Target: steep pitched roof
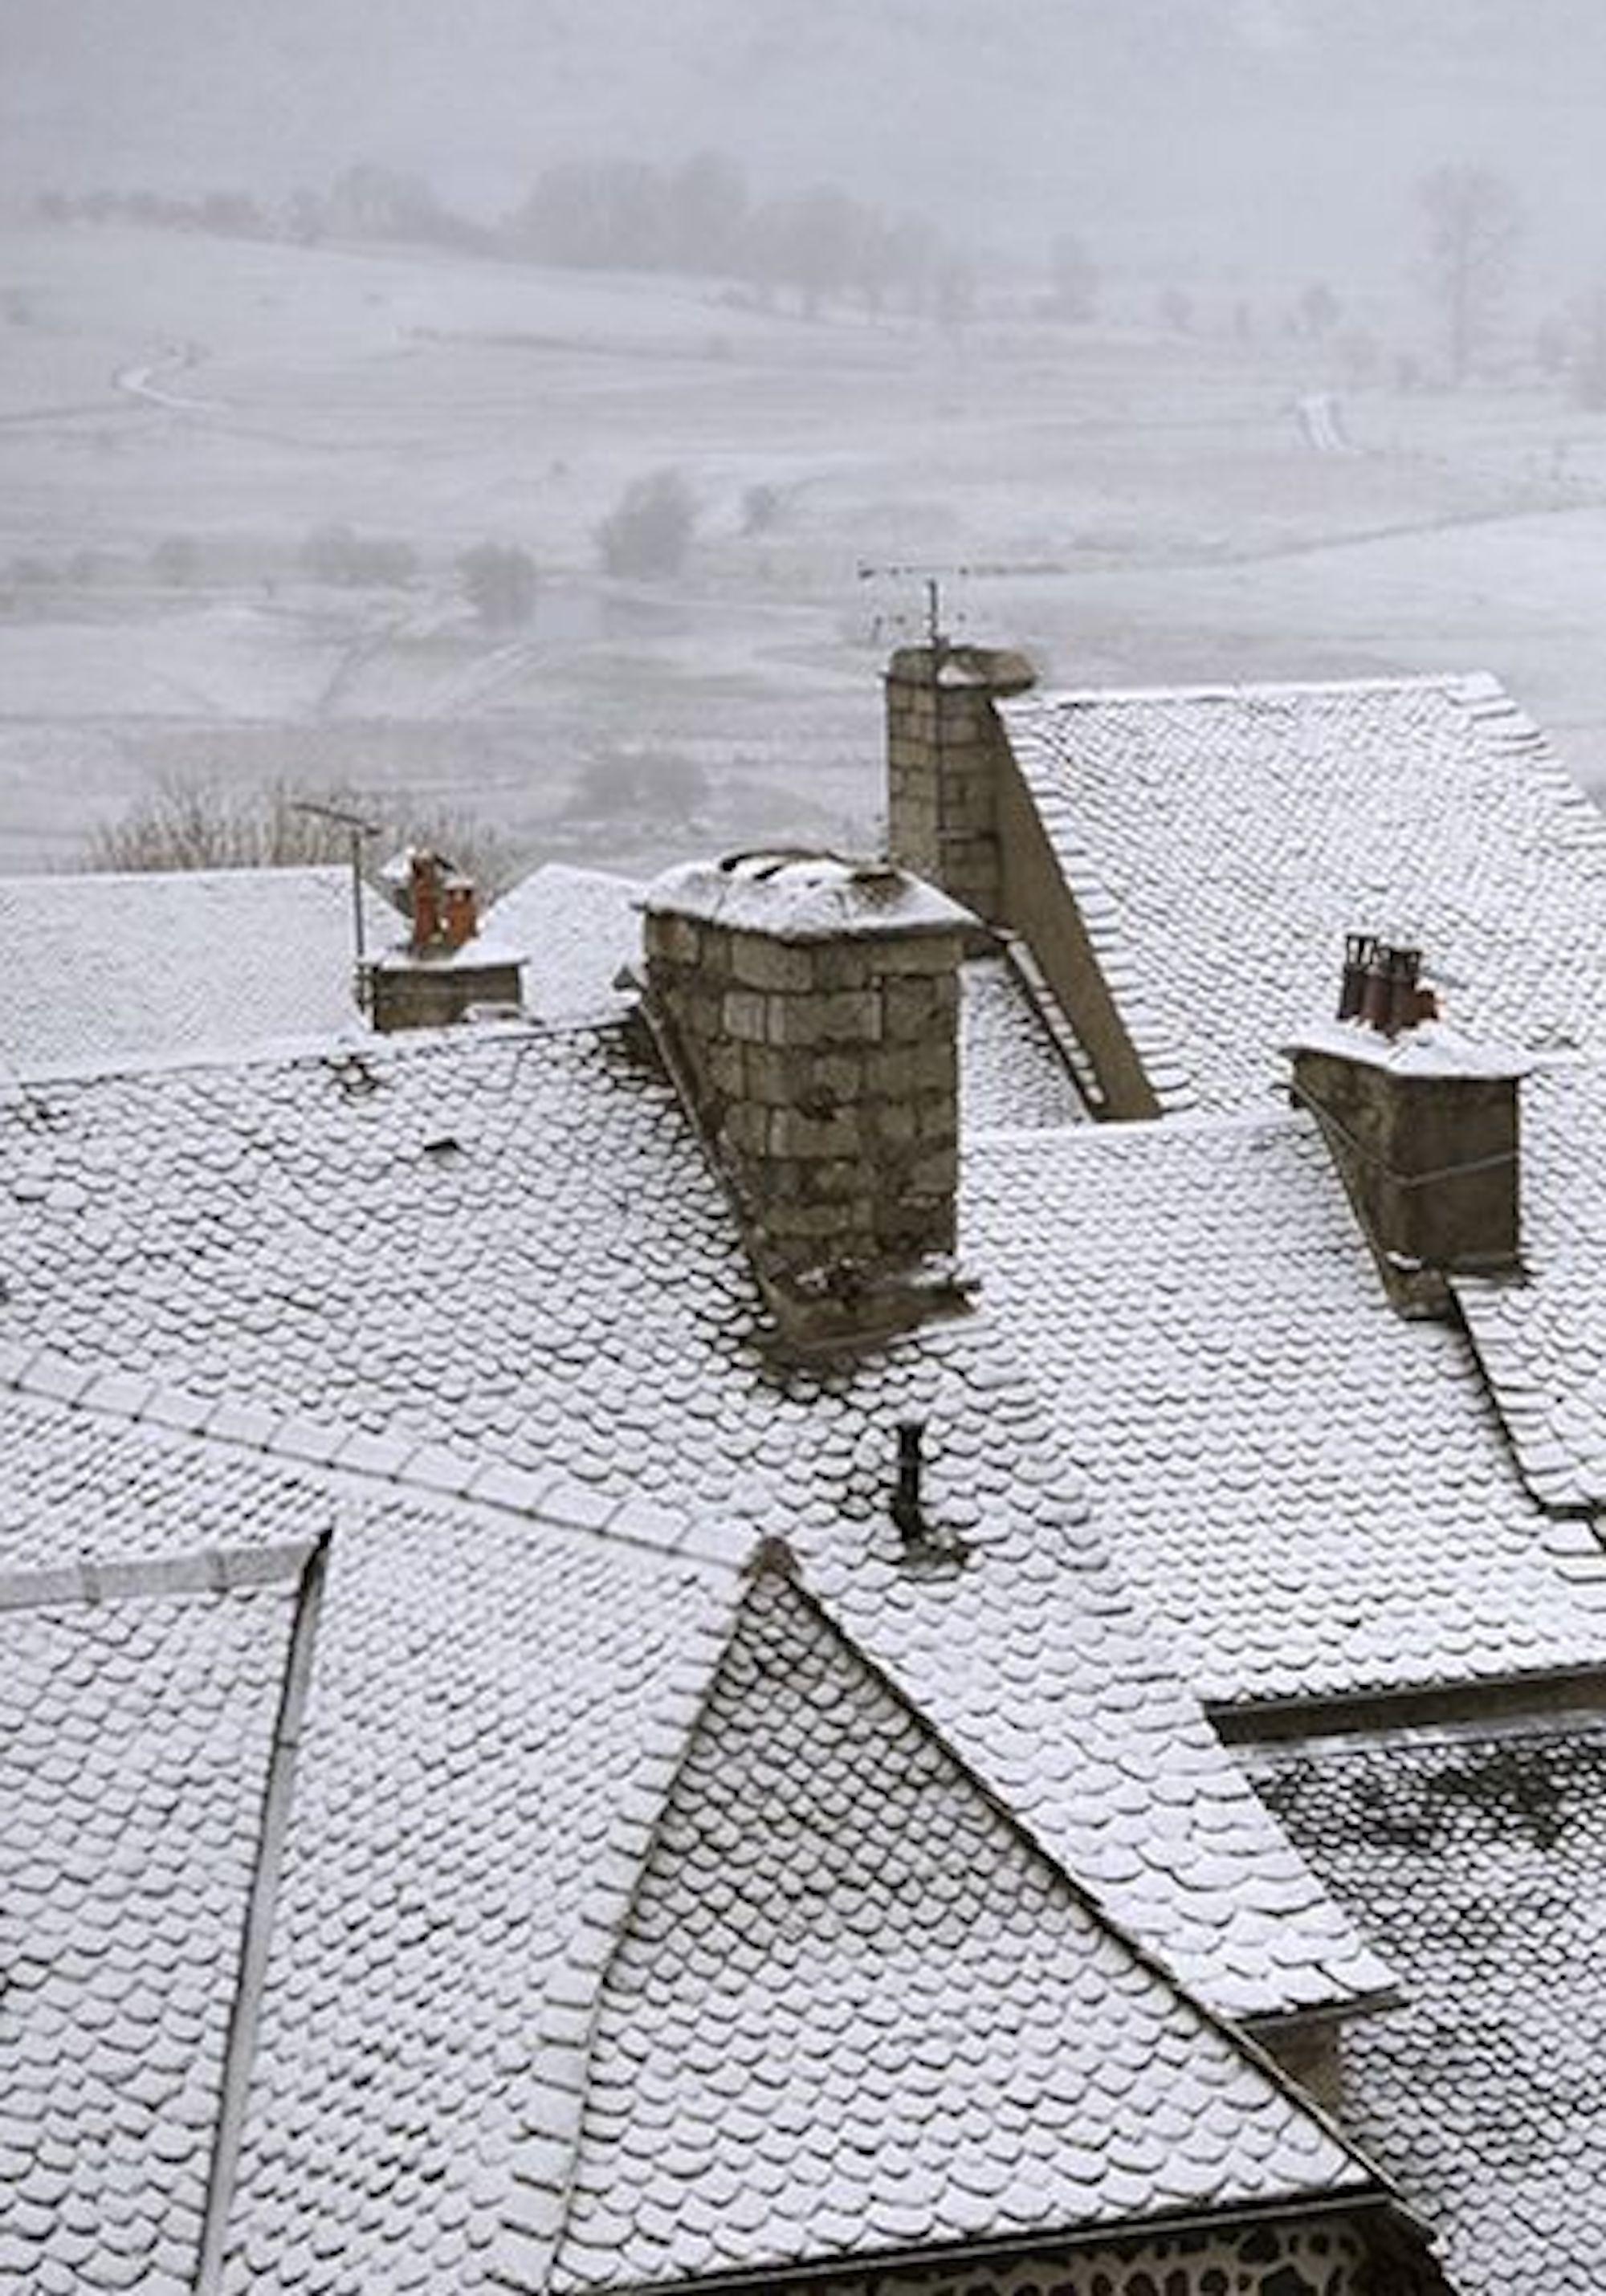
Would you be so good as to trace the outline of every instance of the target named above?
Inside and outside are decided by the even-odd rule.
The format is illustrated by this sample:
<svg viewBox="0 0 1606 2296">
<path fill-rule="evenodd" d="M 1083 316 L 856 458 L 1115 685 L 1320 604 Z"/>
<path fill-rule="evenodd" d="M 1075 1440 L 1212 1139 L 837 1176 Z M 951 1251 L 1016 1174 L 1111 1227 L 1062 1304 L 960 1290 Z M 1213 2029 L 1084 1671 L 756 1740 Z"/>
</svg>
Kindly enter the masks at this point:
<svg viewBox="0 0 1606 2296">
<path fill-rule="evenodd" d="M 1453 2286 L 1470 2296 L 1541 2287 L 1560 2296 L 1594 2296 L 1606 2281 L 1606 2105 L 1598 2075 L 1606 2033 L 1600 1973 L 1606 1951 L 1606 1723 L 1581 1714 L 1518 1730 L 1492 1727 L 1263 1751 L 1253 1757 L 1258 1783 L 1305 1848 L 1375 1931 L 1402 1976 L 1402 2006 L 1352 2028 L 1345 2038 L 1346 2125 L 1435 2225 Z"/>
<path fill-rule="evenodd" d="M 1315 2006 L 1376 1990 L 1386 1974 L 1294 1860 L 1182 1687 L 1152 1652 L 1004 1331 L 984 1316 L 931 1329 L 857 1362 L 802 1367 L 779 1359 L 721 1196 L 667 1088 L 616 1029 L 491 1031 L 473 1040 L 377 1046 L 359 1062 L 273 1059 L 64 1085 L 0 1114 L 14 1213 L 0 1339 L 119 1368 L 137 1383 L 191 1389 L 228 1430 L 334 1419 L 393 1461 L 447 1453 L 446 1475 L 564 1473 L 610 1506 L 665 1505 L 788 1537 L 844 1621 L 1068 1869 L 1215 2005 L 1237 2014 Z M 897 1418 L 926 1416 L 932 1506 L 976 1548 L 976 1563 L 949 1586 L 920 1585 L 903 1571 L 887 1503 Z"/>
<path fill-rule="evenodd" d="M 525 954 L 525 1003 L 530 1013 L 544 1020 L 577 1019 L 622 1009 L 626 998 L 614 984 L 622 969 L 640 961 L 641 922 L 635 905 L 641 889 L 638 882 L 605 872 L 550 862 L 530 873 L 488 908 L 484 931 Z"/>
<path fill-rule="evenodd" d="M 0 2234 L 0 2280 L 15 2290 L 137 2287 L 153 2296 L 177 2296 L 194 2285 L 223 2084 L 224 2056 L 295 1589 L 283 1583 L 254 1592 L 15 1608 L 0 1616 L 0 1805 L 5 1815 L 5 1873 L 0 1915 L 5 2000 L 0 2024 L 0 2150 L 6 2198 Z"/>
<path fill-rule="evenodd" d="M 546 2271 L 515 2285 L 560 2290 L 652 2287 L 729 2272 L 767 2273 L 835 2255 L 861 2270 L 893 2254 L 958 2249 L 970 2240 L 1083 2237 L 1166 2214 L 1240 2209 L 1367 2188 L 1371 2173 L 1108 1927 L 795 1587 L 768 1573 L 745 1600 L 688 1735 L 593 2009 L 574 2152 L 539 2140 L 535 2220 L 556 2232 L 523 2252 Z"/>
<path fill-rule="evenodd" d="M 1525 1478 L 1547 1505 L 1577 1511 L 1606 1509 L 1606 1065 L 1558 1061 L 1530 1074 L 1522 1086 L 1521 1280 L 1457 1279 L 1455 1292 L 1515 1444 Z"/>
<path fill-rule="evenodd" d="M 12 1574 L 0 1621 L 0 1784 L 6 1804 L 8 1997 L 0 2134 L 12 2196 L 0 2254 L 15 2283 L 190 2287 L 203 2255 L 226 2291 L 593 2285 L 605 2228 L 627 2218 L 626 2284 L 683 2277 L 734 2237 L 764 2263 L 809 2262 L 987 2231 L 1068 2238 L 1178 2212 L 1380 2197 L 1375 2177 L 1071 1888 L 787 1578 L 738 1574 L 731 1541 L 624 1511 L 601 1529 L 530 1506 L 446 1497 L 375 1469 L 280 1465 L 259 1423 L 233 1487 L 243 1513 L 292 1476 L 334 1525 L 324 1563 L 302 1575 L 303 1547 L 271 1550 L 277 1581 L 249 1591 L 217 1582 L 199 1553 L 155 1556 L 143 1581 L 114 1559 L 76 1600 Z M 230 1443 L 122 1415 L 103 1382 L 99 1400 L 33 1397 L 35 1428 L 55 1456 L 103 1461 L 108 1435 L 149 1447 L 147 1482 L 197 1483 Z M 877 2021 L 876 2107 L 910 2142 L 843 2167 L 844 2086 Z M 721 2069 L 754 2054 L 791 2092 L 762 2126 Z M 754 2164 L 709 2246 L 710 2210 L 733 2145 Z M 946 2115 L 978 2083 L 991 2100 L 956 2138 Z M 677 2061 L 674 2144 L 655 2133 Z"/>
<path fill-rule="evenodd" d="M 366 1035 L 352 996 L 353 927 L 350 874 L 336 866 L 117 874 L 45 875 L 0 879 L 0 1077 L 95 1066 L 137 1057 L 211 1051 L 275 1039 L 338 1033 Z M 395 915 L 370 896 L 366 902 L 371 942 L 395 938 Z"/>
<path fill-rule="evenodd" d="M 1085 1468 L 1113 1554 L 1196 1691 L 1223 1704 L 1454 1685 L 1602 1665 L 1606 1660 L 1606 1558 L 1585 1527 L 1552 1521 L 1526 1487 L 1471 1351 L 1458 1329 L 1402 1320 L 1389 1305 L 1324 1143 L 1304 1116 L 1107 1128 L 973 1143 L 968 1177 L 968 1243 L 1000 1315 L 1020 1335 L 1065 1450 Z M 1536 1107 L 1525 1129 L 1526 1152 L 1543 1164 L 1555 1149 L 1549 1102 Z"/>
<path fill-rule="evenodd" d="M 1450 984 L 1454 1016 L 1474 1032 L 1528 1047 L 1606 1046 L 1606 818 L 1569 783 L 1543 739 L 1491 677 L 1436 676 L 1388 682 L 1030 695 L 1001 705 L 1012 748 L 1144 1062 L 1166 1106 L 1228 1111 L 1261 1102 L 1275 1080 L 1274 1049 L 1335 985 L 1345 931 L 1376 929 L 1423 945 L 1432 976 Z"/>
</svg>

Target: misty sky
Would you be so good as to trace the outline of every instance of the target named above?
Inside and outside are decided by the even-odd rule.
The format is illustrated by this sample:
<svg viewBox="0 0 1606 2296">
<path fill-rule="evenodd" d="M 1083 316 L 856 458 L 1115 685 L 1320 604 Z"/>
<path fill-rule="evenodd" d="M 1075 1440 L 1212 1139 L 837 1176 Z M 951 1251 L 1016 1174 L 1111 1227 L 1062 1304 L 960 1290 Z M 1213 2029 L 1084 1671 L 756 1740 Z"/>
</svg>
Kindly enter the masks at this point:
<svg viewBox="0 0 1606 2296">
<path fill-rule="evenodd" d="M 230 184 L 276 194 L 364 157 L 427 172 L 447 195 L 489 215 L 513 202 L 551 159 L 607 151 L 669 158 L 706 143 L 736 153 L 766 192 L 830 176 L 862 195 L 926 210 L 978 249 L 1033 255 L 1055 228 L 1081 228 L 1114 261 L 1278 275 L 1330 268 L 1360 283 L 1398 272 L 1401 210 L 1418 176 L 1443 158 L 1494 160 L 1520 184 L 1531 217 L 1529 273 L 1536 287 L 1606 264 L 1606 219 L 1598 204 L 1600 122 L 1606 94 L 1606 12 L 1591 0 L 4 0 L 0 11 L 0 170 L 8 187 Z"/>
</svg>

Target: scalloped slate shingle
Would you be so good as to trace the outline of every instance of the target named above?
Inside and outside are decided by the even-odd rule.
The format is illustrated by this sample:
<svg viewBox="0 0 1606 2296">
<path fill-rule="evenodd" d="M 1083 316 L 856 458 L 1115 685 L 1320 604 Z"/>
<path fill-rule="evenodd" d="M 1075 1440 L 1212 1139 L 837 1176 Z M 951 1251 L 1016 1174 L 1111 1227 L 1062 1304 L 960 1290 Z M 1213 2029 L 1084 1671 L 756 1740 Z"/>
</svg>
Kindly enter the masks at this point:
<svg viewBox="0 0 1606 2296">
<path fill-rule="evenodd" d="M 219 2102 L 220 2078 L 294 1593 L 284 1587 L 236 1595 L 41 1609 L 0 1617 L 0 1800 L 6 1812 L 6 1883 L 0 1896 L 0 2283 L 21 2296 L 136 2288 L 144 2296 L 181 2296 L 192 2287 Z"/>
<path fill-rule="evenodd" d="M 1233 2013 L 1313 2006 L 1375 1988 L 1384 1973 L 1288 1850 L 1182 1688 L 1148 1647 L 1006 1332 L 984 1316 L 905 1341 L 853 1365 L 788 1371 L 773 1360 L 753 1282 L 721 1198 L 667 1088 L 636 1062 L 622 1030 L 573 1029 L 375 1049 L 358 1070 L 311 1057 L 52 1087 L 48 1116 L 1 1118 L 14 1242 L 0 1341 L 38 1341 L 221 1399 L 316 1417 L 539 1474 L 558 1468 L 612 1503 L 645 1499 L 787 1537 L 858 1637 L 924 1701 L 961 1753 L 1038 1828 L 1049 1849 L 1216 2005 Z M 900 1575 L 887 1505 L 895 1419 L 912 1408 L 929 1417 L 933 1505 L 987 1554 L 947 1593 Z"/>
<path fill-rule="evenodd" d="M 1364 2188 L 1370 2176 L 1326 2130 L 1105 1925 L 792 1584 L 767 1573 L 747 1595 L 676 1772 L 594 2011 L 579 2138 L 551 2272 L 536 2284 L 557 2291 L 649 2287 L 720 2272 L 754 2272 L 835 2256 L 872 2267 L 876 2255 L 1135 2225 L 1152 2213 L 1215 2210 Z"/>
<path fill-rule="evenodd" d="M 1545 1505 L 1562 1508 L 1606 1509 L 1606 1066 L 1561 1062 L 1534 1071 L 1521 1086 L 1522 1160 L 1520 1179 L 1522 1282 L 1457 1279 L 1456 1294 L 1531 1488 Z"/>
<path fill-rule="evenodd" d="M 1165 1636 L 1183 1676 L 1205 1699 L 1226 1703 L 1465 1683 L 1606 1660 L 1606 1559 L 1593 1562 L 1594 1538 L 1551 1521 L 1523 1485 L 1470 1351 L 1457 1330 L 1400 1318 L 1389 1305 L 1322 1141 L 1303 1117 L 1231 1123 L 1136 1126 L 973 1146 L 968 1167 L 968 1234 L 978 1268 L 1035 1371 L 1063 1449 L 1081 1463 L 1099 1496 L 1098 1521 L 1124 1576 Z"/>
<path fill-rule="evenodd" d="M 1421 942 L 1430 975 L 1450 984 L 1450 1014 L 1469 1032 L 1531 1048 L 1606 1047 L 1606 819 L 1567 779 L 1541 736 L 1494 679 L 1478 675 L 1370 683 L 1029 695 L 1001 705 L 1012 746 L 1146 1066 L 1166 1103 L 1223 1111 L 1259 1103 L 1278 1082 L 1277 1046 L 1337 995 L 1344 933 L 1363 928 Z"/>
<path fill-rule="evenodd" d="M 517 2121 L 536 2074 L 542 1988 L 605 1879 L 639 1854 L 629 1822 L 671 1681 L 729 1614 L 729 1575 L 587 1534 L 400 1499 L 342 1529 L 332 1550 L 278 1891 L 222 2288 L 243 2296 L 299 2289 L 474 2290 L 482 2284 L 495 2248 Z"/>
<path fill-rule="evenodd" d="M 1352 2024 L 1344 2041 L 1347 2128 L 1435 2226 L 1454 2287 L 1471 2296 L 1542 2289 L 1550 2296 L 1596 2296 L 1606 2281 L 1606 2105 L 1599 2074 L 1606 2032 L 1600 1978 L 1606 1946 L 1606 1725 L 1580 1716 L 1510 1734 L 1495 1728 L 1256 1754 L 1256 1780 L 1301 1843 L 1377 1935 L 1401 1977 L 1402 2007 Z"/>
<path fill-rule="evenodd" d="M 49 874 L 0 880 L 0 939 L 7 957 L 0 996 L 0 1071 L 37 1076 L 54 1068 L 88 1068 L 139 1058 L 233 1050 L 256 1042 L 336 1033 L 365 1038 L 368 1032 L 352 997 L 353 930 L 350 873 L 338 866 L 79 875 Z M 364 904 L 371 943 L 396 937 L 395 914 L 371 895 Z"/>
</svg>

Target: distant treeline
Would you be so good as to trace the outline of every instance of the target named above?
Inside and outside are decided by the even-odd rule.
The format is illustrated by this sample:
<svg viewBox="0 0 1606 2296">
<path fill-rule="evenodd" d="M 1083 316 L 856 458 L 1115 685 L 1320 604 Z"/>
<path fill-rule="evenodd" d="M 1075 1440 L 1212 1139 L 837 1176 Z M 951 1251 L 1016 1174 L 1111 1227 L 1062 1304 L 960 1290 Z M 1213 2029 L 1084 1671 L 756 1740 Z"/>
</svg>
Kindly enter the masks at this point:
<svg viewBox="0 0 1606 2296">
<path fill-rule="evenodd" d="M 790 293 L 811 316 L 829 304 L 852 301 L 872 312 L 893 308 L 958 320 L 969 315 L 976 286 L 967 261 L 925 217 L 890 214 L 831 184 L 755 201 L 739 167 L 724 154 L 704 152 L 667 167 L 614 157 L 564 161 L 544 170 L 520 207 L 496 225 L 480 224 L 447 208 L 424 177 L 365 162 L 348 168 L 324 191 L 299 190 L 280 206 L 266 205 L 248 193 L 221 188 L 183 200 L 147 191 L 41 193 L 39 213 L 61 221 L 131 221 L 163 228 L 309 244 L 323 241 L 404 241 L 561 266 L 721 276 L 762 297 Z"/>
</svg>

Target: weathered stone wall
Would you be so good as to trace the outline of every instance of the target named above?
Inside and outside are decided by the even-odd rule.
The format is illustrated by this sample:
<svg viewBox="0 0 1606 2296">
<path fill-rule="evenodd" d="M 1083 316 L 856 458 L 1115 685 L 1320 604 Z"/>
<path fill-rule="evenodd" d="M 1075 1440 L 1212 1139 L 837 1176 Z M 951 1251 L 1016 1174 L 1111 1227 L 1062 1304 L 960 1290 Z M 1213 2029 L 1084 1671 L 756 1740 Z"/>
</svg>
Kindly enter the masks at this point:
<svg viewBox="0 0 1606 2296">
<path fill-rule="evenodd" d="M 1032 2259 L 1003 2266 L 890 2275 L 831 2283 L 822 2296 L 1397 2296 L 1394 2287 L 1385 2291 L 1371 2277 L 1362 2235 L 1341 2222 L 1319 2226 L 1255 2228 L 1232 2234 L 1179 2234 L 1144 2243 L 1069 2257 Z"/>
<path fill-rule="evenodd" d="M 520 969 L 517 964 L 495 964 L 481 966 L 420 964 L 375 966 L 370 971 L 370 1018 L 381 1033 L 453 1025 L 475 1005 L 518 1006 L 522 1000 Z"/>
<path fill-rule="evenodd" d="M 881 1267 L 954 1249 L 958 1143 L 958 930 L 901 939 L 788 941 L 671 914 L 647 914 L 644 923 L 649 996 L 668 1025 L 703 1127 L 734 1177 L 754 1224 L 754 1246 L 774 1267 L 797 1273 L 847 1259 Z"/>
</svg>

